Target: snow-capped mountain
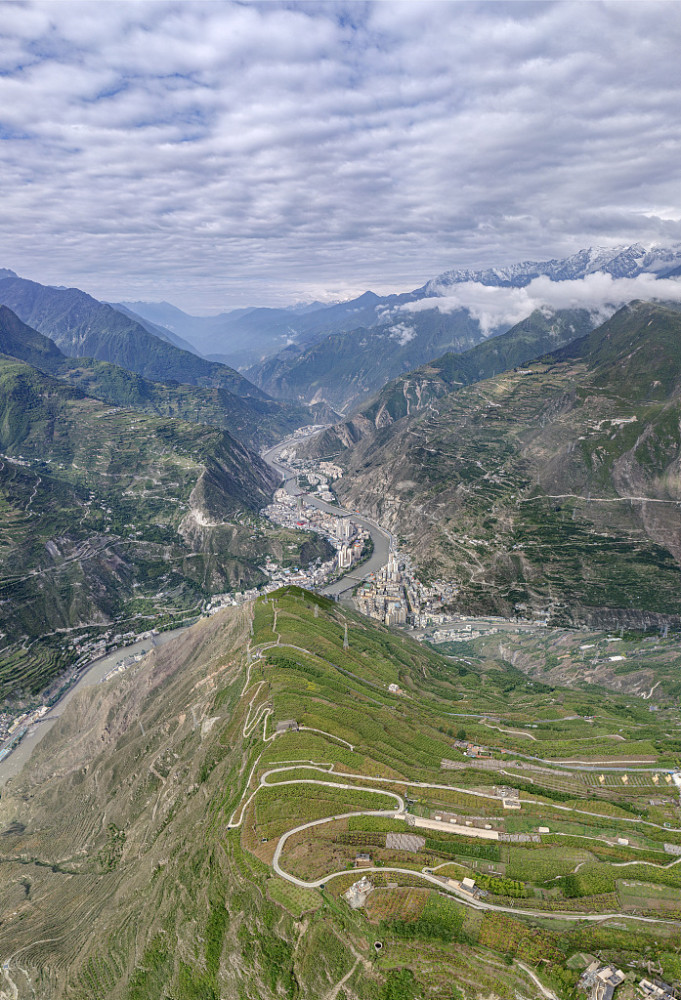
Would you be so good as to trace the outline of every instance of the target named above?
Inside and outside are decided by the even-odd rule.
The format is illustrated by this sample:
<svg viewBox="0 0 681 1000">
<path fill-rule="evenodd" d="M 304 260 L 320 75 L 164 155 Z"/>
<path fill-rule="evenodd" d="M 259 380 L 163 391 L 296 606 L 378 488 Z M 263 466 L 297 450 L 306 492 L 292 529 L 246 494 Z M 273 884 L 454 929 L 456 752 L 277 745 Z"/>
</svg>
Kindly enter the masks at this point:
<svg viewBox="0 0 681 1000">
<path fill-rule="evenodd" d="M 448 271 L 427 282 L 417 293 L 426 296 L 443 295 L 451 286 L 465 282 L 475 282 L 496 287 L 524 287 L 537 277 L 544 274 L 554 281 L 578 279 L 597 272 L 609 273 L 613 278 L 634 277 L 642 273 L 650 273 L 663 277 L 681 273 L 681 247 L 662 248 L 656 247 L 649 250 L 638 243 L 631 246 L 608 248 L 599 247 L 584 249 L 565 259 L 553 259 L 546 261 L 526 261 L 505 267 L 497 267 L 480 270 L 462 269 Z"/>
</svg>

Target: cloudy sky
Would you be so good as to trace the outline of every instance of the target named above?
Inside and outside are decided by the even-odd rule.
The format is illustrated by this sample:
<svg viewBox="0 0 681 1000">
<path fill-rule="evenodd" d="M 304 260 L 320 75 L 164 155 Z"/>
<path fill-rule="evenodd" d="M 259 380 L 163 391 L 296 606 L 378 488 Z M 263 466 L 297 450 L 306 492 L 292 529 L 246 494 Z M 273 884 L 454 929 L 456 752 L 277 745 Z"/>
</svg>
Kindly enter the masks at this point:
<svg viewBox="0 0 681 1000">
<path fill-rule="evenodd" d="M 681 242 L 681 92 L 678 58 L 681 51 L 681 3 L 658 3 L 167 3 L 0 3 L 0 264 L 46 283 L 75 284 L 105 299 L 167 299 L 191 311 L 348 296 L 369 287 L 380 293 L 414 288 L 445 269 L 564 255 L 586 245 Z"/>
</svg>

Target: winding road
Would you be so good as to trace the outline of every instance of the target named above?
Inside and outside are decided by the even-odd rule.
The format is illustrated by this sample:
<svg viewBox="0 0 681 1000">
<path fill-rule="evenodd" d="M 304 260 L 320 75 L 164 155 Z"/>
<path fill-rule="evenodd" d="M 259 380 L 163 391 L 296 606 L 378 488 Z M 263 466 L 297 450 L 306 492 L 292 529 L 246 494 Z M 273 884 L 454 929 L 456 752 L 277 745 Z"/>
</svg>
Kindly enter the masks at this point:
<svg viewBox="0 0 681 1000">
<path fill-rule="evenodd" d="M 416 869 L 388 866 L 371 866 L 361 869 L 362 873 L 375 872 L 391 872 L 418 878 L 453 896 L 460 902 L 474 909 L 571 922 L 587 922 L 596 923 L 612 919 L 624 919 L 648 924 L 679 925 L 678 921 L 619 912 L 591 914 L 542 910 L 490 903 L 477 899 L 434 874 L 430 869 Z M 314 778 L 297 778 L 280 782 L 267 781 L 270 776 L 300 769 L 319 771 L 334 777 L 425 788 L 457 790 L 455 786 L 378 777 L 334 771 L 335 763 L 306 760 L 287 761 L 262 773 L 256 788 L 249 794 L 247 793 L 261 757 L 258 757 L 252 768 L 240 802 L 229 821 L 228 829 L 238 828 L 243 822 L 245 810 L 261 789 L 294 784 L 309 784 L 349 790 L 359 790 L 357 785 Z M 333 879 L 358 872 L 356 868 L 335 870 L 317 879 L 303 880 L 285 870 L 281 864 L 281 856 L 287 842 L 295 834 L 335 821 L 358 816 L 375 816 L 402 820 L 406 819 L 405 803 L 402 796 L 385 788 L 359 786 L 364 791 L 394 798 L 397 808 L 390 810 L 355 810 L 330 816 L 296 825 L 279 837 L 272 860 L 272 866 L 277 875 L 296 886 L 309 889 L 320 888 Z M 251 734 L 259 722 L 263 720 L 263 738 L 269 741 L 277 736 L 276 732 L 267 738 L 265 731 L 269 712 L 261 712 L 262 705 L 257 707 L 251 723 L 249 719 L 259 686 L 249 703 L 245 727 Z M 498 797 L 467 789 L 458 790 L 487 799 Z M 561 807 L 567 811 L 603 817 L 570 807 Z M 681 862 L 681 857 L 673 860 L 667 865 L 654 867 L 670 867 Z M 523 799 L 527 803 L 535 800 Z"/>
<path fill-rule="evenodd" d="M 475 909 L 572 922 L 599 922 L 611 919 L 625 919 L 652 924 L 678 925 L 678 921 L 642 916 L 619 912 L 592 914 L 540 910 L 490 903 L 475 898 L 426 869 L 419 870 L 394 866 L 370 866 L 361 868 L 362 873 L 373 872 L 391 872 L 419 878 L 454 897 L 459 901 Z M 378 788 L 366 788 L 362 790 L 394 798 L 398 807 L 393 810 L 368 810 L 344 812 L 297 825 L 280 836 L 272 860 L 272 866 L 276 874 L 298 887 L 309 889 L 319 888 L 336 878 L 349 874 L 358 875 L 358 869 L 352 868 L 333 871 L 317 879 L 303 880 L 285 870 L 281 864 L 281 856 L 288 840 L 297 833 L 332 822 L 358 816 L 384 817 L 398 820 L 405 818 L 405 800 L 396 793 Z M 311 766 L 302 760 L 285 766 L 270 769 L 261 776 L 259 785 L 249 797 L 248 803 L 261 788 L 297 784 L 311 784 L 350 790 L 358 790 L 356 785 L 312 779 L 296 779 L 280 782 L 267 782 L 268 776 L 307 766 L 311 769 L 322 770 L 324 765 L 316 764 Z M 243 820 L 245 803 L 238 823 L 230 823 L 230 829 L 239 826 Z M 425 784 L 421 787 L 442 787 Z"/>
</svg>

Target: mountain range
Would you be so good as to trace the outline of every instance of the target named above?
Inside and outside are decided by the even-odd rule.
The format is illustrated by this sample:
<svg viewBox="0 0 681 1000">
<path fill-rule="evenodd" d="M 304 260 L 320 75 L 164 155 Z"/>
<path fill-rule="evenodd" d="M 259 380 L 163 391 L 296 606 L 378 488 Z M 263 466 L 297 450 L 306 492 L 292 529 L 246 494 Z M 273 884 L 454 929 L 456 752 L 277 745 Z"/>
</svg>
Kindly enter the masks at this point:
<svg viewBox="0 0 681 1000">
<path fill-rule="evenodd" d="M 512 324 L 500 318 L 484 328 L 469 307 L 440 309 L 438 299 L 452 293 L 458 284 L 471 283 L 492 287 L 522 288 L 543 274 L 553 282 L 574 281 L 599 273 L 619 278 L 650 274 L 658 278 L 677 276 L 681 271 L 681 249 L 646 250 L 639 245 L 628 247 L 583 250 L 563 260 L 529 261 L 502 268 L 479 270 L 465 269 L 445 272 L 412 292 L 371 299 L 368 311 L 366 296 L 354 301 L 358 309 L 365 317 L 357 327 L 324 335 L 318 332 L 312 343 L 294 342 L 277 354 L 246 370 L 249 379 L 275 397 L 309 403 L 324 401 L 346 414 L 363 405 L 390 379 L 428 362 L 446 351 L 463 352 L 489 336 L 506 332 Z M 584 317 L 590 313 L 591 327 L 597 325 L 600 309 L 585 302 L 578 325 L 583 328 Z M 323 319 L 327 311 L 317 311 L 312 318 Z M 352 322 L 353 314 L 350 310 L 343 319 Z"/>
<path fill-rule="evenodd" d="M 432 299 L 463 282 L 520 288 L 542 274 L 557 282 L 595 273 L 676 276 L 676 251 L 650 253 L 637 246 L 483 271 L 448 272 L 411 293 L 294 310 L 243 310 L 194 325 L 200 348 L 175 307 L 101 303 L 78 289 L 51 288 L 0 270 L 0 690 L 2 720 L 57 696 L 67 677 L 75 684 L 56 717 L 24 723 L 31 765 L 12 775 L 0 751 L 0 998 L 48 1000 L 461 1000 L 467 997 L 576 997 L 591 961 L 627 971 L 620 995 L 628 998 L 643 973 L 680 983 L 678 775 L 681 767 L 678 642 L 665 632 L 681 626 L 681 307 L 634 300 L 601 324 L 591 309 L 541 309 L 490 336 L 468 310 L 400 312 L 399 305 Z M 331 556 L 329 542 L 317 535 L 273 526 L 259 515 L 280 480 L 257 451 L 314 419 L 333 424 L 289 447 L 310 460 L 333 459 L 345 472 L 333 485 L 341 504 L 370 514 L 391 532 L 423 584 L 447 581 L 445 612 L 501 616 L 477 642 L 470 624 L 457 621 L 444 652 L 316 594 L 291 586 L 204 617 L 146 657 L 89 686 L 77 674 L 97 642 L 120 645 L 139 633 L 195 621 L 213 594 L 264 583 L 267 557 L 289 567 Z M 241 372 L 202 352 L 228 334 L 244 340 L 221 358 L 276 352 Z M 386 575 L 386 595 L 410 594 Z"/>
<path fill-rule="evenodd" d="M 595 317 L 588 309 L 537 311 L 511 329 L 488 338 L 467 310 L 414 312 L 408 320 L 390 318 L 390 309 L 410 299 L 433 296 L 435 286 L 383 299 L 369 292 L 352 302 L 282 311 L 301 342 L 248 372 L 282 398 L 278 402 L 231 367 L 184 350 L 163 333 L 156 320 L 178 318 L 169 307 L 138 322 L 129 304 L 121 311 L 76 289 L 46 287 L 0 270 L 0 347 L 3 357 L 1 435 L 5 503 L 10 512 L 4 536 L 2 585 L 9 595 L 1 623 L 8 658 L 5 691 L 34 690 L 60 670 L 68 649 L 58 631 L 87 625 L 103 631 L 128 612 L 162 617 L 164 606 L 183 611 L 213 592 L 261 579 L 260 564 L 268 552 L 283 554 L 281 535 L 258 527 L 257 514 L 276 484 L 255 453 L 306 423 L 338 420 L 328 403 L 352 413 L 303 447 L 310 456 L 339 458 L 347 473 L 339 487 L 341 500 L 368 510 L 393 529 L 425 578 L 448 577 L 458 580 L 457 610 L 547 614 L 551 621 L 648 623 L 681 615 L 676 595 L 681 550 L 675 523 L 674 418 L 679 312 L 651 305 L 631 307 L 591 334 Z M 436 280 L 437 288 L 463 280 L 526 282 L 539 272 L 558 280 L 594 272 L 673 274 L 676 251 L 652 254 L 636 247 L 487 272 L 450 272 Z M 608 388 L 634 345 L 647 377 L 659 386 L 648 399 Z M 283 321 L 276 310 L 241 310 L 230 319 L 254 330 Z M 286 543 L 293 561 L 304 544 L 310 559 L 327 551 L 294 534 Z M 566 550 L 571 554 L 555 572 L 551 561 Z"/>
<path fill-rule="evenodd" d="M 185 616 L 214 593 L 265 581 L 261 566 L 268 555 L 280 562 L 302 564 L 331 552 L 319 537 L 276 529 L 258 519 L 258 511 L 269 501 L 278 479 L 248 445 L 262 445 L 300 425 L 285 408 L 256 392 L 253 398 L 237 396 L 225 389 L 152 382 L 107 362 L 66 357 L 53 341 L 27 326 L 5 306 L 0 306 L 0 495 L 4 510 L 0 536 L 0 696 L 16 698 L 42 691 L 74 658 L 73 636 L 90 639 L 120 631 L 141 630 Z"/>
<path fill-rule="evenodd" d="M 328 335 L 302 351 L 296 345 L 246 371 L 248 377 L 265 391 L 280 400 L 292 400 L 309 405 L 326 403 L 341 413 L 351 411 L 366 402 L 389 380 L 422 364 L 446 351 L 463 352 L 479 342 L 483 336 L 479 323 L 464 309 L 447 314 L 435 310 L 414 314 L 407 319 Z"/>
<path fill-rule="evenodd" d="M 272 444 L 315 417 L 306 407 L 276 401 L 255 390 L 253 395 L 238 395 L 223 387 L 205 387 L 185 383 L 152 381 L 112 363 L 91 358 L 75 358 L 66 356 L 53 341 L 26 325 L 7 306 L 0 306 L 0 351 L 30 364 L 44 372 L 80 388 L 88 395 L 118 406 L 130 407 L 152 415 L 174 417 L 227 430 L 240 441 L 250 447 L 258 448 Z M 319 415 L 326 416 L 322 408 Z"/>
<path fill-rule="evenodd" d="M 351 301 L 326 305 L 318 303 L 282 309 L 264 307 L 239 309 L 211 317 L 191 316 L 169 303 L 126 302 L 121 305 L 148 321 L 164 326 L 175 335 L 179 334 L 195 345 L 204 355 L 239 368 L 248 367 L 294 343 L 303 346 L 326 334 L 350 330 L 364 323 L 372 324 L 376 317 L 375 309 L 381 298 L 370 291 Z"/>
<path fill-rule="evenodd" d="M 460 353 L 449 352 L 387 383 L 368 403 L 354 411 L 344 422 L 332 426 L 315 437 L 307 447 L 307 454 L 323 456 L 339 453 L 342 449 L 354 445 L 362 438 L 374 438 L 379 430 L 406 416 L 410 416 L 433 405 L 435 400 L 463 386 L 475 383 L 523 364 L 585 335 L 593 326 L 588 310 L 562 310 L 549 314 L 536 310 L 528 318 L 501 335 L 489 338 L 474 347 Z"/>
<path fill-rule="evenodd" d="M 152 333 L 136 320 L 76 288 L 55 288 L 15 276 L 3 276 L 0 271 L 0 304 L 6 305 L 27 325 L 49 337 L 70 357 L 86 357 L 109 362 L 153 380 L 162 381 L 174 380 L 185 384 L 222 388 L 240 396 L 262 398 L 263 394 L 239 374 L 228 366 L 199 357 Z"/>
<path fill-rule="evenodd" d="M 681 249 L 677 247 L 659 247 L 648 249 L 638 243 L 628 246 L 586 248 L 564 259 L 551 259 L 544 261 L 526 261 L 508 266 L 479 269 L 456 269 L 444 272 L 428 282 L 414 294 L 441 295 L 447 288 L 463 282 L 474 282 L 497 287 L 524 287 L 537 277 L 544 275 L 555 281 L 575 280 L 597 273 L 609 274 L 614 278 L 635 277 L 640 274 L 648 273 L 660 278 L 680 276 L 681 272 Z"/>
<path fill-rule="evenodd" d="M 471 375 L 471 356 L 495 346 L 489 342 L 458 358 L 447 358 L 389 386 L 365 413 L 311 442 L 306 453 L 336 459 L 346 472 L 337 489 L 341 502 L 370 512 L 398 536 L 400 545 L 415 558 L 421 577 L 455 579 L 459 588 L 454 607 L 466 613 L 539 613 L 553 622 L 645 626 L 668 616 L 681 624 L 681 535 L 679 525 L 681 446 L 681 313 L 674 307 L 634 302 L 593 332 L 530 363 L 513 354 L 514 367 L 480 381 L 478 376 L 501 368 L 498 359 L 488 355 Z M 420 407 L 410 402 L 425 388 L 426 403 Z"/>
<path fill-rule="evenodd" d="M 492 334 L 504 333 L 512 324 L 499 320 L 490 332 L 466 308 L 440 310 L 436 299 L 451 293 L 457 284 L 472 283 L 490 287 L 523 288 L 542 274 L 554 282 L 575 281 L 599 273 L 622 279 L 648 273 L 658 278 L 678 276 L 681 272 L 681 250 L 677 247 L 648 249 L 636 244 L 629 246 L 584 249 L 564 259 L 527 261 L 499 268 L 446 270 L 420 287 L 404 293 L 381 296 L 369 291 L 354 299 L 325 306 L 316 302 L 307 309 L 242 309 L 212 317 L 191 317 L 167 303 L 127 302 L 126 308 L 186 339 L 204 354 L 241 369 L 251 381 L 276 398 L 306 403 L 323 401 L 346 414 L 365 403 L 385 382 L 450 350 L 462 352 Z"/>
</svg>

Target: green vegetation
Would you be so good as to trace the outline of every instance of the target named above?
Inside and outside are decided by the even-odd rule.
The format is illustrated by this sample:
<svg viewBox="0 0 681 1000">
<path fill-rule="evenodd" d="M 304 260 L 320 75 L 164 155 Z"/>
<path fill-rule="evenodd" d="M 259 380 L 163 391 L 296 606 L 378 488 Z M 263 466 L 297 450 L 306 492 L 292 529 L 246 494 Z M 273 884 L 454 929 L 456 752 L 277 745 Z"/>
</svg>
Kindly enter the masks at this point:
<svg viewBox="0 0 681 1000">
<path fill-rule="evenodd" d="M 52 379 L 24 363 L 0 355 L 0 512 L 0 619 L 1 641 L 0 697 L 34 694 L 44 689 L 60 671 L 98 640 L 178 624 L 195 614 L 213 593 L 264 582 L 261 565 L 270 554 L 283 564 L 328 556 L 328 543 L 318 536 L 278 529 L 260 521 L 256 512 L 269 497 L 275 481 L 267 465 L 225 431 L 110 407 Z"/>
<path fill-rule="evenodd" d="M 417 938 L 428 940 L 437 939 L 448 942 L 459 940 L 464 921 L 465 911 L 462 906 L 448 899 L 434 895 L 429 898 L 424 909 L 416 920 L 408 921 L 393 920 L 382 923 L 380 929 L 381 934 L 410 939 Z"/>
<path fill-rule="evenodd" d="M 350 440 L 356 441 L 358 437 L 372 439 L 375 431 L 408 415 L 413 415 L 447 393 L 530 361 L 587 333 L 593 325 L 586 310 L 563 310 L 548 318 L 538 311 L 502 335 L 478 342 L 477 331 L 464 311 L 456 313 L 447 320 L 439 314 L 414 314 L 409 321 L 417 324 L 420 338 L 411 340 L 400 352 L 392 347 L 390 360 L 381 358 L 377 365 L 377 343 L 367 338 L 371 331 L 363 330 L 331 338 L 290 362 L 271 359 L 259 367 L 260 385 L 279 396 L 280 390 L 316 376 L 322 384 L 331 371 L 340 381 L 325 387 L 325 398 L 335 398 L 342 407 L 352 400 L 354 408 L 363 403 L 359 411 L 364 420 L 349 419 Z M 347 444 L 332 428 L 310 443 L 312 453 L 325 457 L 341 453 Z M 374 335 L 382 338 L 385 332 L 379 326 Z M 373 391 L 378 393 L 370 402 L 364 402 Z M 455 341 L 448 331 L 448 325 L 457 335 Z M 448 351 L 439 358 L 437 349 Z M 333 368 L 328 368 L 333 354 Z"/>
<path fill-rule="evenodd" d="M 231 368 L 199 357 L 155 336 L 133 318 L 104 303 L 99 302 L 80 290 L 54 288 L 16 277 L 6 277 L 0 280 L 0 301 L 17 315 L 24 324 L 48 337 L 68 354 L 110 362 L 150 379 L 225 388 L 239 396 L 263 396 L 253 385 Z"/>
<path fill-rule="evenodd" d="M 644 628 L 665 618 L 681 627 L 680 571 L 677 556 L 680 539 L 676 504 L 680 499 L 673 471 L 681 453 L 681 367 L 675 347 L 681 334 L 681 317 L 677 310 L 641 302 L 623 309 L 595 332 L 519 371 L 506 370 L 503 361 L 486 381 L 445 388 L 434 409 L 427 407 L 387 426 L 384 406 L 379 401 L 380 433 L 360 440 L 339 457 L 347 472 L 337 487 L 340 501 L 380 514 L 395 503 L 398 532 L 415 558 L 422 577 L 455 579 L 461 583 L 452 608 L 466 613 L 511 615 L 529 608 L 545 612 L 550 606 L 552 624 L 582 624 Z M 650 502 L 632 500 L 621 482 L 637 482 L 636 493 Z M 321 441 L 311 446 L 320 451 L 333 451 Z M 356 441 L 353 423 L 344 438 Z M 397 398 L 411 377 L 394 388 Z M 494 339 L 474 351 L 493 349 Z M 419 377 L 414 380 L 416 394 L 422 396 Z M 413 483 L 407 496 L 400 483 Z M 655 529 L 647 515 L 654 508 Z"/>
<path fill-rule="evenodd" d="M 252 612 L 246 607 L 209 619 L 154 655 L 154 663 L 86 694 L 36 750 L 36 774 L 4 790 L 0 802 L 6 911 L 25 914 L 0 926 L 0 946 L 7 955 L 24 946 L 22 968 L 68 969 L 69 988 L 77 1000 L 100 996 L 118 1000 L 164 997 L 209 1000 L 228 994 L 256 1000 L 326 995 L 343 980 L 347 997 L 413 996 L 425 1000 L 528 989 L 517 959 L 532 967 L 561 1000 L 570 998 L 580 974 L 569 964 L 576 952 L 597 950 L 619 966 L 664 954 L 671 970 L 681 939 L 676 920 L 681 869 L 661 847 L 675 837 L 677 789 L 656 786 L 650 773 L 630 768 L 628 785 L 587 770 L 570 772 L 543 762 L 539 771 L 516 766 L 515 754 L 573 758 L 607 742 L 611 759 L 656 747 L 680 721 L 676 707 L 652 714 L 629 696 L 601 691 L 586 724 L 584 692 L 529 681 L 518 669 L 484 658 L 463 665 L 298 588 L 288 587 L 257 601 Z M 484 738 L 493 755 L 483 768 L 454 748 L 460 726 L 451 712 L 466 714 L 466 731 Z M 513 912 L 472 909 L 447 881 L 473 878 L 485 905 L 509 907 Z M 364 865 L 374 888 L 362 909 L 351 911 L 342 894 L 362 876 Z M 419 820 L 439 814 L 472 824 L 469 835 L 418 827 Z M 56 902 L 73 915 L 64 943 L 35 944 L 50 938 Z M 278 837 L 302 826 L 288 838 L 278 859 L 283 871 L 322 888 L 297 886 L 273 872 L 272 861 Z M 561 917 L 614 912 L 616 927 L 565 923 Z M 416 825 L 388 816 L 361 815 L 368 810 L 397 811 L 391 791 L 403 797 Z M 245 643 L 267 648 L 251 665 L 250 685 L 244 689 Z M 520 810 L 505 810 L 500 803 L 509 786 L 520 790 Z M 243 732 L 251 702 L 272 714 Z M 73 760 L 83 712 L 88 720 L 88 746 Z M 483 819 L 501 835 L 491 842 L 472 835 Z M 304 727 L 265 740 L 286 717 Z M 394 680 L 409 694 L 397 699 L 387 688 Z M 652 914 L 662 922 L 646 926 L 631 918 Z M 387 841 L 390 833 L 410 834 L 408 840 Z M 442 883 L 425 881 L 425 867 Z M 442 769 L 443 758 L 462 766 Z M 647 822 L 637 820 L 644 802 Z"/>
</svg>

